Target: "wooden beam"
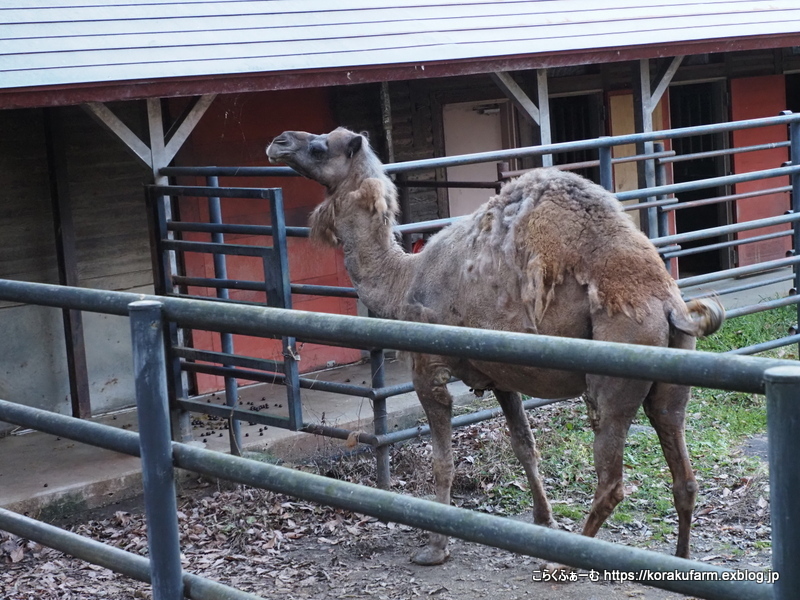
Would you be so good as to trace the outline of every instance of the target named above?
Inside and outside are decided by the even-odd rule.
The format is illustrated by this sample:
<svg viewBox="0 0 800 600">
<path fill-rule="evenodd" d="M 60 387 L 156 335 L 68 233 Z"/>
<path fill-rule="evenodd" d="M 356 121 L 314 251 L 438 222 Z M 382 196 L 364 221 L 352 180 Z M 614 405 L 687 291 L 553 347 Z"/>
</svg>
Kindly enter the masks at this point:
<svg viewBox="0 0 800 600">
<path fill-rule="evenodd" d="M 63 130 L 55 108 L 45 108 L 44 113 L 45 137 L 53 223 L 55 231 L 56 252 L 60 285 L 75 286 L 79 284 L 77 263 L 76 238 L 73 220 Z M 87 364 L 81 311 L 76 310 L 62 309 L 72 413 L 73 417 L 88 418 L 92 415 L 91 407 Z"/>
<path fill-rule="evenodd" d="M 82 105 L 82 108 L 98 123 L 117 137 L 125 144 L 127 149 L 143 164 L 148 168 L 151 168 L 151 153 L 149 147 L 123 122 L 104 104 L 97 102 L 90 102 Z"/>
<path fill-rule="evenodd" d="M 549 97 L 547 69 L 539 69 L 537 72 L 537 86 L 539 106 L 539 114 L 540 140 L 542 145 L 550 144 L 552 142 L 549 103 Z M 542 155 L 542 165 L 545 167 L 553 166 L 553 158 L 552 154 Z"/>
<path fill-rule="evenodd" d="M 157 98 L 148 98 L 146 101 L 150 143 L 150 166 L 153 172 L 155 183 L 161 185 L 166 183 L 166 180 L 159 175 L 159 169 L 163 166 L 167 166 L 165 137 L 163 123 L 163 115 L 161 107 L 161 99 Z"/>
<path fill-rule="evenodd" d="M 521 112 L 525 116 L 531 120 L 537 126 L 540 122 L 540 111 L 524 91 L 516 82 L 508 72 L 495 72 L 489 74 L 495 83 L 514 104 Z"/>
<path fill-rule="evenodd" d="M 164 157 L 165 163 L 159 167 L 168 165 L 177 153 L 216 97 L 216 94 L 208 94 L 195 98 L 188 111 L 176 123 L 177 128 L 174 133 L 168 132 L 166 136 L 168 140 L 165 146 Z"/>
<path fill-rule="evenodd" d="M 489 74 L 496 84 L 520 111 L 522 115 L 528 118 L 533 124 L 538 126 L 540 131 L 540 143 L 544 145 L 552 142 L 551 134 L 547 69 L 538 69 L 537 76 L 538 108 L 534 103 L 508 72 L 496 72 Z M 542 166 L 553 166 L 552 154 L 542 155 Z"/>
<path fill-rule="evenodd" d="M 681 63 L 684 57 L 685 56 L 675 56 L 661 77 L 657 84 L 656 88 L 652 93 L 649 101 L 648 110 L 652 113 L 655 109 L 663 95 L 666 91 Z"/>
<path fill-rule="evenodd" d="M 635 133 L 648 133 L 653 131 L 652 111 L 650 108 L 652 95 L 651 90 L 651 75 L 649 59 L 643 59 L 634 63 L 632 77 L 633 89 Z M 655 186 L 655 168 L 653 160 L 640 160 L 636 162 L 639 188 L 649 188 Z M 642 230 L 650 237 L 654 237 L 657 233 L 657 214 L 656 209 L 648 209 L 646 215 L 642 215 Z M 653 150 L 653 142 L 636 142 L 636 154 L 651 154 Z M 652 199 L 648 198 L 641 201 Z"/>
</svg>

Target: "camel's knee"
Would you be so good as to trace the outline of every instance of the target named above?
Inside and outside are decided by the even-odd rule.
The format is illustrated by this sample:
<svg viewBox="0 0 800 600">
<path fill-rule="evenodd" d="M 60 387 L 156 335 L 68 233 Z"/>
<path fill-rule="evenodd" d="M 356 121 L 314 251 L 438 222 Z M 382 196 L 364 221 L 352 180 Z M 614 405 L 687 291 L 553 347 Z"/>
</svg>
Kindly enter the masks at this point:
<svg viewBox="0 0 800 600">
<path fill-rule="evenodd" d="M 690 481 L 676 482 L 673 485 L 673 495 L 676 509 L 680 515 L 682 510 L 691 513 L 695 504 L 698 491 L 698 483 L 694 480 L 688 480 Z"/>
</svg>

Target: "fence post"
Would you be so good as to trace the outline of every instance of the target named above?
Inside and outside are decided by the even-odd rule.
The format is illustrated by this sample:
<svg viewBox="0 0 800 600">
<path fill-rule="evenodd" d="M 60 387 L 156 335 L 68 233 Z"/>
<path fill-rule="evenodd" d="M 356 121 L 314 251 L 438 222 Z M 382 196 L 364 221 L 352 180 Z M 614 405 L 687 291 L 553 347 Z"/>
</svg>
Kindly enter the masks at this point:
<svg viewBox="0 0 800 600">
<path fill-rule="evenodd" d="M 183 598 L 183 588 L 177 512 L 167 389 L 164 328 L 162 316 L 162 303 L 150 300 L 130 303 L 129 308 L 140 441 L 145 507 L 148 532 L 148 546 L 151 569 L 151 581 L 154 600 L 179 600 Z"/>
<path fill-rule="evenodd" d="M 389 445 L 376 446 L 376 487 L 388 490 L 390 482 Z M 385 384 L 385 354 L 383 349 L 370 350 L 370 359 L 372 378 L 371 385 L 373 389 L 383 388 Z M 385 397 L 373 398 L 373 409 L 374 431 L 375 436 L 386 434 L 388 430 L 388 424 L 387 401 Z"/>
<path fill-rule="evenodd" d="M 800 165 L 800 121 L 792 121 L 789 126 L 790 146 L 790 161 L 793 166 Z M 794 214 L 800 214 L 800 173 L 793 173 L 790 175 L 791 187 L 791 208 Z M 796 221 L 792 225 L 792 232 L 793 248 L 795 255 L 800 254 L 800 225 Z M 794 274 L 794 288 L 796 293 L 800 293 L 800 266 L 796 264 L 793 266 Z M 800 303 L 797 306 L 797 316 L 798 322 L 800 325 Z M 791 111 L 786 111 L 781 114 L 791 114 Z M 800 352 L 800 343 L 797 350 Z"/>
<path fill-rule="evenodd" d="M 766 385 L 771 518 L 772 532 L 772 569 L 781 576 L 775 583 L 774 600 L 787 600 L 797 597 L 797 591 L 800 587 L 800 571 L 797 567 L 797 558 L 800 554 L 800 476 L 800 471 L 796 467 L 797 458 L 800 454 L 800 366 L 781 366 L 768 369 L 764 374 Z"/>
<path fill-rule="evenodd" d="M 612 147 L 609 145 L 605 145 L 598 148 L 598 152 L 600 177 L 600 185 L 609 192 L 614 193 L 612 156 Z M 607 136 L 601 136 L 600 140 L 609 137 Z"/>
<path fill-rule="evenodd" d="M 662 205 L 655 209 L 658 214 L 658 228 L 657 237 L 664 237 L 669 235 L 669 221 L 668 212 L 664 211 Z M 661 186 L 666 185 L 667 181 L 666 174 L 666 166 L 659 158 L 654 158 L 655 168 L 655 186 Z M 664 152 L 665 147 L 663 143 L 659 142 L 653 144 L 656 155 Z M 671 271 L 671 258 L 663 258 L 667 271 Z M 666 195 L 661 194 L 655 199 L 659 200 L 666 199 Z"/>
<path fill-rule="evenodd" d="M 227 420 L 229 424 L 229 441 L 231 454 L 240 456 L 242 447 L 241 424 L 238 419 L 231 417 Z M 224 380 L 225 386 L 226 405 L 234 408 L 238 406 L 238 388 L 237 381 L 234 377 L 226 376 Z M 209 223 L 218 224 L 223 223 L 220 197 L 209 197 L 207 201 L 209 213 Z M 213 253 L 214 275 L 216 279 L 227 279 L 227 268 L 226 255 Z M 225 332 L 219 332 L 222 353 L 234 354 L 234 346 L 233 335 Z M 212 243 L 224 244 L 224 234 L 216 232 L 211 234 Z M 217 288 L 216 297 L 222 299 L 229 299 L 229 290 L 225 288 Z M 208 187 L 219 187 L 219 181 L 217 176 L 209 176 L 206 183 Z M 223 363 L 223 367 L 232 365 Z"/>
</svg>

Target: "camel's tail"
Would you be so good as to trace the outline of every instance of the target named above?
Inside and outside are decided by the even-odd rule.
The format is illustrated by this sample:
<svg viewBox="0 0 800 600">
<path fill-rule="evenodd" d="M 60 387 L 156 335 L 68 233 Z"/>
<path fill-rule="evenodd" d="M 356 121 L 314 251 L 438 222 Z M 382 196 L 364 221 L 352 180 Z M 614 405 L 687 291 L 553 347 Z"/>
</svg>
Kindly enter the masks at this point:
<svg viewBox="0 0 800 600">
<path fill-rule="evenodd" d="M 685 310 L 675 310 L 671 311 L 669 319 L 672 326 L 687 334 L 697 337 L 702 337 L 712 334 L 720 328 L 725 319 L 725 309 L 717 298 L 694 299 L 685 304 Z"/>
</svg>

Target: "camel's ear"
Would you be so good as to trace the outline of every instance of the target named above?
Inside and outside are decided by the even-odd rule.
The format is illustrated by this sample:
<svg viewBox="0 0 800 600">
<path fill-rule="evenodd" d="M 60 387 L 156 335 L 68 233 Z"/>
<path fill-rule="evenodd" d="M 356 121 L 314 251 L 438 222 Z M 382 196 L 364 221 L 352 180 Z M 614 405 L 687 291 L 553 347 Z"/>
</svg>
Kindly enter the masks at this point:
<svg viewBox="0 0 800 600">
<path fill-rule="evenodd" d="M 347 157 L 352 158 L 355 154 L 361 150 L 363 143 L 364 138 L 360 135 L 356 135 L 348 142 L 347 149 Z"/>
</svg>

